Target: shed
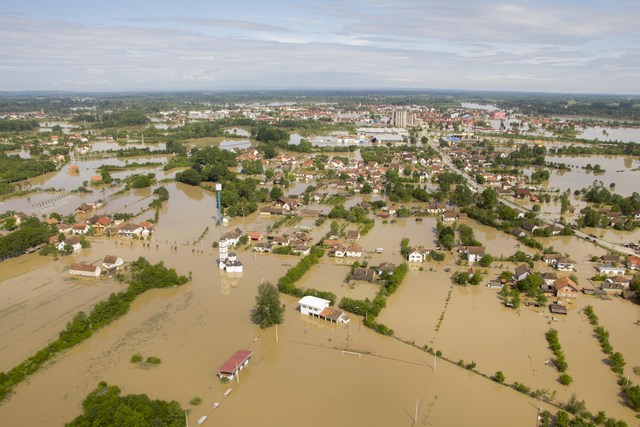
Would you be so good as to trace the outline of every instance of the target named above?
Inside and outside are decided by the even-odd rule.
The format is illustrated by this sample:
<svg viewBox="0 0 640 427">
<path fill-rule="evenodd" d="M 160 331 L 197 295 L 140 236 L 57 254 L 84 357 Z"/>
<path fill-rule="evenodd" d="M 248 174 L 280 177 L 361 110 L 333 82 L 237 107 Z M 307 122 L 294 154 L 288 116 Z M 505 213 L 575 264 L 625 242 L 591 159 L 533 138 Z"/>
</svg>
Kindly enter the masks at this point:
<svg viewBox="0 0 640 427">
<path fill-rule="evenodd" d="M 567 309 L 564 305 L 558 304 L 549 304 L 549 309 L 551 313 L 556 314 L 561 314 L 566 315 L 567 313 Z"/>
</svg>

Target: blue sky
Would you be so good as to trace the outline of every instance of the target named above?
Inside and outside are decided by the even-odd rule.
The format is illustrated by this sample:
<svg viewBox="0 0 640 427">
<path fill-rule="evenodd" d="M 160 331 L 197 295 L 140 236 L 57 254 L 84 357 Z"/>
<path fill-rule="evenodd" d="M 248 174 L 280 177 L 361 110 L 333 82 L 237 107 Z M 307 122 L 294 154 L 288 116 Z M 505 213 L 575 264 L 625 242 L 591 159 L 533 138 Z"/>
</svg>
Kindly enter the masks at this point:
<svg viewBox="0 0 640 427">
<path fill-rule="evenodd" d="M 413 88 L 640 94 L 640 0 L 519 0 L 508 1 L 473 0 L 286 0 L 253 1 L 159 0 L 83 0 L 1 0 L 0 11 L 0 90 L 65 90 L 76 91 L 273 89 L 288 88 Z"/>
</svg>

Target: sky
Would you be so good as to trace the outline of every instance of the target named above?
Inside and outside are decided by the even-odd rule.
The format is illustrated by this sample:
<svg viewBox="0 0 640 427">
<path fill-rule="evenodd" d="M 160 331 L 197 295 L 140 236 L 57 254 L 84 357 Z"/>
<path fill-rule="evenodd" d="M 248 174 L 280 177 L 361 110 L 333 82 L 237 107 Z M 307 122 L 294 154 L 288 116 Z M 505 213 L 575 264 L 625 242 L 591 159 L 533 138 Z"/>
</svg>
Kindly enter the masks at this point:
<svg viewBox="0 0 640 427">
<path fill-rule="evenodd" d="M 640 0 L 254 0 L 221 1 L 217 0 L 1 0 L 0 5 L 0 91 L 49 90 L 78 91 L 134 91 L 296 89 L 443 89 L 583 93 L 640 94 Z"/>
</svg>

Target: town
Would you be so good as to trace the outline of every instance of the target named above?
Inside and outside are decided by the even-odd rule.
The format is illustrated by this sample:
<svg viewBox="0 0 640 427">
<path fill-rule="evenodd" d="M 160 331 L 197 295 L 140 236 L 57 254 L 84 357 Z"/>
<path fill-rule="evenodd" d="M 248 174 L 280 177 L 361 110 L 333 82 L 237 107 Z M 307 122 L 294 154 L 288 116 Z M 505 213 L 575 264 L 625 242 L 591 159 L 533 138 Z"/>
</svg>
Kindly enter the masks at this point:
<svg viewBox="0 0 640 427">
<path fill-rule="evenodd" d="M 295 401 L 298 385 L 331 382 L 345 393 L 311 390 L 308 397 L 328 409 L 348 403 L 355 410 L 339 424 L 395 425 L 412 410 L 425 421 L 445 425 L 452 402 L 461 398 L 475 401 L 468 415 L 458 415 L 456 425 L 490 424 L 494 410 L 505 410 L 518 426 L 537 416 L 539 425 L 635 425 L 640 405 L 640 341 L 633 338 L 640 322 L 640 197 L 636 185 L 640 167 L 639 120 L 632 109 L 624 120 L 535 111 L 527 101 L 427 96 L 373 96 L 273 95 L 273 99 L 215 95 L 186 95 L 170 107 L 158 109 L 153 95 L 130 98 L 131 108 L 119 108 L 117 100 L 90 96 L 0 101 L 1 282 L 4 354 L 0 361 L 0 418 L 65 423 L 80 415 L 82 399 L 95 388 L 95 378 L 188 407 L 187 420 L 227 424 L 245 411 L 243 405 L 276 392 L 285 400 Z M 284 304 L 282 317 L 266 324 L 259 322 L 274 315 L 254 303 L 271 288 Z M 101 310 L 109 321 L 84 336 L 74 324 L 78 315 Z M 161 354 L 163 364 L 134 365 L 132 354 Z M 53 348 L 51 342 L 69 332 L 81 334 L 83 342 Z M 80 367 L 81 372 L 60 391 L 49 385 Z M 370 412 L 357 402 L 385 398 L 385 407 Z M 100 305 L 121 295 L 127 305 L 107 309 Z M 289 417 L 304 416 L 305 406 L 285 410 Z M 35 400 L 48 402 L 27 414 L 23 409 Z M 583 110 L 600 105 L 588 99 L 576 100 Z M 359 380 L 376 374 L 376 385 Z M 565 113 L 565 100 L 551 99 Z M 245 423 L 259 422 L 246 413 Z M 273 396 L 264 405 L 277 405 Z"/>
</svg>

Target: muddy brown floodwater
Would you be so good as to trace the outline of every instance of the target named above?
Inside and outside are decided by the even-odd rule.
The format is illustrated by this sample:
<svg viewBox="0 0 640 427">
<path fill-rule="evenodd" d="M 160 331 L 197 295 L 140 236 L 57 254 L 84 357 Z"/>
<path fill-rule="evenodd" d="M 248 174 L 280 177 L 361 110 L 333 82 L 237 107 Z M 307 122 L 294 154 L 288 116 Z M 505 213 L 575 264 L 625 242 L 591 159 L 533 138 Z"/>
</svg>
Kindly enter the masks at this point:
<svg viewBox="0 0 640 427">
<path fill-rule="evenodd" d="M 123 394 L 144 393 L 155 399 L 176 400 L 191 411 L 188 418 L 193 425 L 204 414 L 210 418 L 202 425 L 354 426 L 413 426 L 417 403 L 417 426 L 534 425 L 540 402 L 432 355 L 394 338 L 381 336 L 364 327 L 356 315 L 346 327 L 300 315 L 295 297 L 281 296 L 286 307 L 285 322 L 276 329 L 261 330 L 249 320 L 259 282 L 266 280 L 274 282 L 300 259 L 294 256 L 255 254 L 244 248 L 236 250 L 245 267 L 243 274 L 226 274 L 216 267 L 217 252 L 211 248 L 222 232 L 235 228 L 263 231 L 276 220 L 253 215 L 232 220 L 226 228 L 217 227 L 214 194 L 180 184 L 168 184 L 170 202 L 161 209 L 155 235 L 148 246 L 141 242 L 95 236 L 92 247 L 70 257 L 58 259 L 29 255 L 0 263 L 0 346 L 0 369 L 6 370 L 51 341 L 78 310 L 89 310 L 96 302 L 124 286 L 111 280 L 70 279 L 65 269 L 72 261 L 94 262 L 114 253 L 129 262 L 141 256 L 193 276 L 183 287 L 149 291 L 136 299 L 128 313 L 67 352 L 14 389 L 16 394 L 0 405 L 2 425 L 62 425 L 81 413 L 81 400 L 102 380 L 121 387 Z M 634 423 L 634 413 L 619 402 L 619 388 L 580 308 L 592 303 L 603 325 L 610 331 L 612 345 L 626 357 L 628 370 L 640 363 L 636 321 L 640 316 L 638 307 L 620 299 L 602 300 L 582 295 L 569 306 L 569 315 L 554 323 L 546 310 L 523 307 L 516 311 L 503 307 L 495 289 L 452 286 L 448 269 L 459 270 L 469 268 L 454 265 L 455 257 L 447 253 L 446 261 L 413 266 L 397 292 L 390 297 L 378 320 L 394 329 L 398 338 L 439 349 L 448 359 L 477 363 L 477 371 L 489 376 L 502 369 L 509 383 L 517 380 L 531 387 L 557 392 L 556 402 L 565 402 L 573 392 L 593 411 L 605 410 L 607 414 Z M 400 240 L 408 236 L 413 244 L 434 248 L 436 218 L 424 218 L 421 224 L 407 218 L 390 225 L 377 220 L 374 228 L 359 240 L 370 266 L 385 262 L 401 263 Z M 296 285 L 332 291 L 339 297 L 373 298 L 379 285 L 358 282 L 348 286 L 344 280 L 352 262 L 323 258 Z M 544 244 L 569 253 L 577 263 L 580 283 L 594 273 L 588 256 L 605 252 L 576 238 L 548 238 Z M 574 383 L 565 388 L 557 382 L 558 372 L 544 361 L 553 358 L 543 334 L 551 327 L 557 328 Z M 240 383 L 221 384 L 215 375 L 217 368 L 238 349 L 254 350 L 252 361 L 240 375 Z M 469 222 L 490 253 L 508 255 L 517 250 L 515 238 Z M 149 368 L 130 363 L 133 353 L 161 358 L 161 365 Z M 313 221 L 307 220 L 281 228 L 282 233 L 313 225 Z M 317 239 L 329 230 L 328 222 L 310 232 Z M 514 266 L 505 263 L 490 270 L 492 274 Z M 203 404 L 193 407 L 188 402 L 199 395 Z M 384 248 L 382 255 L 373 253 L 376 247 Z M 137 201 L 147 193 L 130 195 Z"/>
</svg>

